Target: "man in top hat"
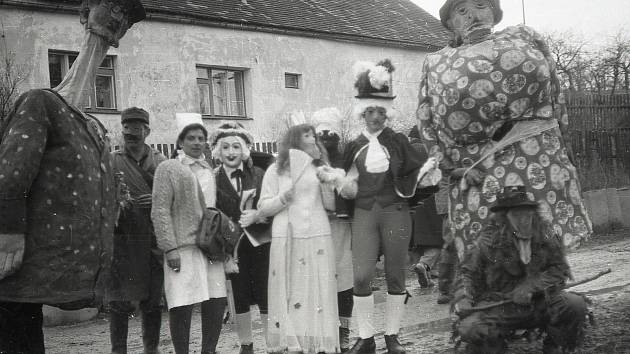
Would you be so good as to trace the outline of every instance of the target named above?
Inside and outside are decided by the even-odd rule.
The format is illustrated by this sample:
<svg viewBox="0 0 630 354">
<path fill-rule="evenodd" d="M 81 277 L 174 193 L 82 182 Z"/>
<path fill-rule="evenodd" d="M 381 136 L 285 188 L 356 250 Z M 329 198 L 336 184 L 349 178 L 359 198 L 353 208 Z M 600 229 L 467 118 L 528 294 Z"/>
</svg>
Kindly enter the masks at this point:
<svg viewBox="0 0 630 354">
<path fill-rule="evenodd" d="M 537 214 L 538 203 L 531 200 L 524 186 L 512 186 L 503 188 L 491 210 L 494 214 L 494 222 L 485 227 L 477 240 L 467 252 L 461 264 L 455 292 L 454 309 L 459 318 L 456 324 L 456 330 L 463 341 L 467 343 L 467 352 L 483 354 L 504 353 L 507 340 L 512 331 L 519 329 L 539 329 L 547 333 L 543 342 L 543 353 L 548 354 L 572 350 L 579 344 L 583 336 L 583 324 L 586 313 L 586 305 L 582 296 L 561 290 L 571 276 L 561 237 Z M 504 300 L 512 302 L 485 310 L 473 311 L 472 306 L 482 306 Z"/>
<path fill-rule="evenodd" d="M 44 340 L 42 330 L 42 303 L 65 308 L 78 308 L 90 305 L 103 288 L 99 276 L 110 272 L 103 271 L 110 263 L 112 237 L 116 214 L 114 177 L 104 127 L 96 118 L 83 114 L 79 108 L 83 94 L 93 82 L 98 67 L 106 55 L 109 45 L 118 46 L 119 41 L 131 26 L 145 18 L 144 8 L 139 0 L 84 0 L 81 6 L 81 22 L 84 26 L 85 34 L 78 57 L 60 85 L 52 90 L 31 90 L 20 97 L 0 130 L 0 352 L 44 353 Z"/>
<path fill-rule="evenodd" d="M 235 222 L 239 222 L 244 229 L 236 251 L 239 272 L 230 275 L 235 304 L 237 332 L 241 346 L 240 354 L 253 354 L 252 319 L 250 308 L 251 303 L 258 305 L 263 326 L 263 333 L 266 333 L 268 308 L 267 303 L 267 285 L 271 236 L 270 224 L 258 215 L 256 208 L 265 171 L 254 165 L 249 153 L 254 139 L 243 126 L 237 123 L 227 123 L 220 126 L 211 136 L 210 144 L 213 148 L 213 158 L 220 161 L 221 165 L 215 169 L 217 188 L 217 198 L 216 207 L 227 215 Z"/>
<path fill-rule="evenodd" d="M 354 65 L 358 94 L 353 109 L 353 118 L 364 121 L 365 129 L 356 139 L 349 143 L 344 152 L 343 167 L 356 185 L 342 188 L 340 192 L 343 197 L 354 199 L 354 220 L 352 228 L 352 244 L 354 283 L 354 314 L 357 319 L 360 338 L 348 353 L 375 353 L 373 314 L 374 308 L 374 299 L 371 288 L 371 282 L 374 278 L 377 259 L 382 253 L 385 257 L 385 269 L 388 293 L 386 300 L 385 327 L 385 339 L 388 351 L 393 354 L 406 353 L 398 338 L 398 334 L 407 296 L 405 281 L 406 258 L 411 232 L 411 221 L 407 199 L 414 195 L 420 178 L 435 167 L 435 159 L 426 160 L 411 146 L 406 136 L 386 126 L 386 121 L 398 115 L 392 104 L 394 97 L 391 91 L 393 66 L 388 59 L 378 63 L 360 62 Z"/>
<path fill-rule="evenodd" d="M 121 117 L 122 131 L 124 142 L 123 149 L 112 153 L 114 170 L 126 187 L 131 199 L 122 209 L 115 229 L 111 281 L 107 294 L 110 310 L 110 333 L 112 353 L 123 354 L 127 352 L 128 317 L 136 310 L 134 304 L 138 303 L 142 314 L 142 334 L 145 353 L 158 353 L 161 318 L 161 301 L 164 276 L 161 261 L 161 253 L 157 248 L 151 217 L 153 179 L 157 165 L 166 159 L 162 154 L 145 143 L 146 138 L 150 134 L 149 115 L 144 109 L 133 107 L 123 110 Z"/>
</svg>

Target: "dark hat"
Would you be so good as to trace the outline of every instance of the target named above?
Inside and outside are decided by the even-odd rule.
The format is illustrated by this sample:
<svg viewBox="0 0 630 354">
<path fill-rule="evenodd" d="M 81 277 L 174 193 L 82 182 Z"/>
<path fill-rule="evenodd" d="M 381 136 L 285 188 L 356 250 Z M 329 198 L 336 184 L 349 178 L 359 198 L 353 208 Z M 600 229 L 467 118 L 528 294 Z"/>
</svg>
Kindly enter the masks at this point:
<svg viewBox="0 0 630 354">
<path fill-rule="evenodd" d="M 439 13 L 441 22 L 445 28 L 450 29 L 447 22 L 450 17 L 450 13 L 454 6 L 466 0 L 447 0 L 444 4 L 440 9 Z M 493 11 L 494 15 L 494 25 L 498 24 L 502 20 L 503 12 L 500 5 L 500 0 L 488 0 Z"/>
<path fill-rule="evenodd" d="M 149 124 L 149 113 L 141 108 L 135 107 L 131 107 L 124 110 L 121 115 L 121 123 L 123 124 L 129 121 L 140 121 L 146 124 Z"/>
<path fill-rule="evenodd" d="M 126 7 L 128 11 L 129 21 L 130 25 L 141 21 L 146 18 L 146 13 L 144 8 L 140 0 L 118 0 L 119 3 Z"/>
<path fill-rule="evenodd" d="M 527 193 L 525 186 L 508 186 L 504 187 L 502 191 L 498 193 L 497 197 L 497 201 L 490 207 L 490 211 L 495 212 L 500 210 L 512 208 L 517 207 L 537 207 L 538 203 L 529 199 Z"/>
<path fill-rule="evenodd" d="M 395 69 L 389 58 L 375 64 L 371 62 L 356 62 L 353 68 L 356 80 L 354 85 L 358 94 L 354 97 L 361 99 L 367 98 L 391 100 L 395 98 L 392 91 L 392 73 Z"/>
</svg>

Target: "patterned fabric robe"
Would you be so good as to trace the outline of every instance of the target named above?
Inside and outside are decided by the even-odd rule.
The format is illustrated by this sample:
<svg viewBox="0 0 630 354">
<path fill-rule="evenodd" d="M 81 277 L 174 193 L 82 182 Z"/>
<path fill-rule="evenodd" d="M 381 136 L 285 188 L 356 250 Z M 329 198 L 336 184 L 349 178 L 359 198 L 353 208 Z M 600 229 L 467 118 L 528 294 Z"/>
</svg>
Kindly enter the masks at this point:
<svg viewBox="0 0 630 354">
<path fill-rule="evenodd" d="M 591 233 L 592 226 L 583 203 L 577 172 L 571 160 L 569 146 L 563 138 L 567 131 L 568 119 L 562 95 L 558 95 L 558 82 L 553 61 L 541 36 L 528 27 L 518 25 L 495 33 L 480 43 L 463 45 L 457 48 L 447 47 L 426 57 L 421 81 L 418 114 L 421 136 L 432 156 L 440 158 L 440 165 L 447 173 L 457 168 L 468 168 L 477 162 L 476 168 L 485 174 L 481 185 L 463 189 L 456 180 L 451 180 L 449 213 L 456 244 L 461 257 L 466 246 L 471 244 L 488 221 L 489 207 L 496 199 L 497 192 L 505 186 L 526 185 L 530 191 L 530 199 L 538 202 L 540 215 L 553 226 L 554 231 L 563 238 L 565 245 L 575 247 Z M 484 158 L 484 153 L 488 151 L 519 121 L 546 121 L 557 118 L 559 126 L 509 145 Z"/>
</svg>

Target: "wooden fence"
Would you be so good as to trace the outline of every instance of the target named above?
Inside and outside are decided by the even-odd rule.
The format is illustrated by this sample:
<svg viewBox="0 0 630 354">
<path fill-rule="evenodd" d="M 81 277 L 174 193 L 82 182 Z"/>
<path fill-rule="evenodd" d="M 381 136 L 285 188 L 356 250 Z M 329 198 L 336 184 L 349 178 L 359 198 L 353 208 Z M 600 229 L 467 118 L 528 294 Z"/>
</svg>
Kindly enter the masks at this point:
<svg viewBox="0 0 630 354">
<path fill-rule="evenodd" d="M 276 142 L 258 142 L 253 145 L 253 150 L 273 154 L 277 153 L 277 146 Z M 175 149 L 175 144 L 149 144 L 151 147 L 156 149 L 161 152 L 161 153 L 169 158 Z M 114 146 L 112 150 L 115 151 L 120 149 L 120 146 Z"/>
<path fill-rule="evenodd" d="M 611 95 L 586 94 L 581 93 L 572 93 L 567 95 L 567 106 L 569 117 L 569 137 L 584 190 L 630 186 L 630 95 L 625 94 Z"/>
</svg>

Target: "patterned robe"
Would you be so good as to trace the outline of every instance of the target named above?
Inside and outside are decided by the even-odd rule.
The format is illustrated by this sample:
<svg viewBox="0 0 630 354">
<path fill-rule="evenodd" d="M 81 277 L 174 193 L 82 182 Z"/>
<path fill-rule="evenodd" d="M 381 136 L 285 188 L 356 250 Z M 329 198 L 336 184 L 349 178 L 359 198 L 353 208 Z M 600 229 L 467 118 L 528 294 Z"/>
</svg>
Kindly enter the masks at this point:
<svg viewBox="0 0 630 354">
<path fill-rule="evenodd" d="M 440 158 L 440 165 L 447 173 L 456 168 L 466 168 L 478 163 L 475 167 L 485 174 L 482 184 L 465 189 L 456 181 L 451 180 L 449 211 L 456 244 L 460 254 L 479 234 L 489 217 L 489 207 L 496 199 L 497 192 L 507 185 L 528 185 L 530 199 L 538 201 L 540 215 L 552 224 L 555 232 L 563 237 L 565 245 L 575 247 L 591 233 L 592 227 L 580 194 L 581 190 L 576 169 L 570 159 L 571 152 L 562 134 L 566 134 L 568 119 L 562 95 L 558 95 L 558 82 L 553 61 L 541 36 L 526 26 L 516 26 L 495 33 L 481 43 L 465 44 L 457 48 L 447 47 L 426 57 L 421 81 L 418 114 L 421 136 L 432 156 Z M 484 158 L 484 153 L 496 145 L 517 121 L 546 121 L 557 119 L 559 126 L 509 145 Z"/>
</svg>

